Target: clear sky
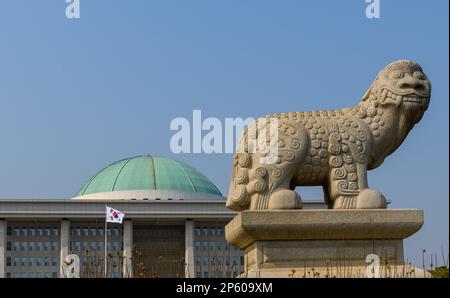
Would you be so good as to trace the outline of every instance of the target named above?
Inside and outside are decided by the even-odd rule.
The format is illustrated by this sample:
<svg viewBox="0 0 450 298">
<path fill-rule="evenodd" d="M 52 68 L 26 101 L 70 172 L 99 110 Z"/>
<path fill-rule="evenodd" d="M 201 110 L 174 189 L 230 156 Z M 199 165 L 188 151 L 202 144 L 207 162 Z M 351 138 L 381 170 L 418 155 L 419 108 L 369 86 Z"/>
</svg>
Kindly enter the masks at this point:
<svg viewBox="0 0 450 298">
<path fill-rule="evenodd" d="M 425 223 L 420 232 L 406 241 L 406 257 L 421 265 L 421 248 L 437 253 L 441 263 L 441 244 L 448 254 L 449 196 L 449 94 L 448 1 L 381 0 L 381 19 L 366 19 L 364 0 L 339 1 L 197 0 L 81 0 L 81 19 L 71 20 L 65 18 L 65 0 L 0 0 L 0 198 L 68 198 L 74 195 L 85 181 L 107 164 L 125 157 L 147 154 L 162 155 L 185 161 L 203 172 L 227 195 L 232 154 L 172 154 L 168 144 L 173 133 L 168 128 L 174 117 L 192 118 L 192 109 L 201 109 L 204 117 L 256 117 L 276 112 L 348 107 L 356 104 L 380 69 L 393 60 L 412 59 L 420 63 L 432 81 L 433 89 L 429 110 L 394 155 L 386 159 L 381 167 L 369 173 L 369 184 L 382 191 L 392 202 L 391 207 L 425 209 Z M 321 198 L 321 193 L 316 189 L 298 189 L 304 198 Z"/>
</svg>

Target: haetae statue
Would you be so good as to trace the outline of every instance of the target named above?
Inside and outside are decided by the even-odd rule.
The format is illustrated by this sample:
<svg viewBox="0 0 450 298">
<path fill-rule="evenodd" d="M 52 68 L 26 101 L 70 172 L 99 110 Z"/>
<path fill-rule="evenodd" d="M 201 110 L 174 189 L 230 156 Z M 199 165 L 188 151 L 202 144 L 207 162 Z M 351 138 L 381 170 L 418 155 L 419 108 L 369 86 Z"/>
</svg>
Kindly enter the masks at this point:
<svg viewBox="0 0 450 298">
<path fill-rule="evenodd" d="M 431 92 L 431 83 L 418 63 L 406 60 L 392 62 L 380 72 L 357 106 L 336 110 L 325 110 L 309 112 L 293 112 L 270 115 L 263 118 L 265 125 L 276 119 L 276 155 L 272 162 L 263 162 L 268 150 L 255 150 L 249 143 L 262 130 L 254 128 L 262 122 L 259 120 L 245 130 L 241 137 L 241 146 L 234 156 L 232 175 L 227 203 L 227 207 L 234 210 L 302 209 L 301 197 L 294 190 L 296 186 L 323 186 L 325 201 L 331 209 L 378 209 L 387 207 L 386 198 L 378 191 L 368 187 L 367 171 L 376 168 L 382 164 L 385 158 L 398 148 L 414 125 L 420 121 L 429 104 Z M 256 142 L 259 147 L 273 146 L 273 141 Z M 271 136 L 275 134 L 271 133 L 263 132 Z"/>
</svg>

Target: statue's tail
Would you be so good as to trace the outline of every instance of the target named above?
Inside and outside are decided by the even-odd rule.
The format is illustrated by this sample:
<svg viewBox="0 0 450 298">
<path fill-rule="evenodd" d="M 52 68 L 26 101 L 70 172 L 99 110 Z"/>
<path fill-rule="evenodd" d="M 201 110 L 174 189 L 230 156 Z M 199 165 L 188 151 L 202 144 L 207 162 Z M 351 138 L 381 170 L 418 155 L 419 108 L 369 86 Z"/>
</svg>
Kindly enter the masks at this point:
<svg viewBox="0 0 450 298">
<path fill-rule="evenodd" d="M 247 185 L 249 177 L 248 173 L 251 166 L 251 162 L 252 158 L 251 154 L 247 153 L 236 153 L 234 157 L 232 174 L 228 196 L 226 204 L 227 208 L 237 211 L 248 209 L 250 202 L 250 194 L 248 194 L 246 185 Z"/>
</svg>

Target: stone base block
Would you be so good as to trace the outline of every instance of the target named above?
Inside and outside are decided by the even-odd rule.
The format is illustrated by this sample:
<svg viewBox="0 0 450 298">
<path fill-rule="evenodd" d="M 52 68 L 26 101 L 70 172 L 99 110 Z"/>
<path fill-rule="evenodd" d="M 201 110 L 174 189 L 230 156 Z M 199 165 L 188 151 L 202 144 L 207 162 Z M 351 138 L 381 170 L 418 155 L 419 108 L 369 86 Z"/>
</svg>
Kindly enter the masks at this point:
<svg viewBox="0 0 450 298">
<path fill-rule="evenodd" d="M 245 271 L 242 276 L 249 277 L 365 277 L 369 274 L 382 277 L 426 277 L 430 275 L 405 263 L 403 253 L 403 239 L 418 231 L 423 223 L 423 211 L 411 209 L 389 209 L 387 210 L 294 210 L 244 211 L 237 215 L 225 228 L 227 240 L 232 244 L 245 250 Z"/>
</svg>

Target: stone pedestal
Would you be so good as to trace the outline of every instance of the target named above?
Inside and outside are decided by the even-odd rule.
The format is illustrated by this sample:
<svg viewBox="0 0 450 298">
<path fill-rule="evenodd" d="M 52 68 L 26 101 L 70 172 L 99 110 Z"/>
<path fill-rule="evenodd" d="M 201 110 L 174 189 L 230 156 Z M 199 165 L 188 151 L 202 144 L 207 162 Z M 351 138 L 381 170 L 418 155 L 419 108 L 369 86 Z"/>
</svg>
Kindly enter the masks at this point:
<svg viewBox="0 0 450 298">
<path fill-rule="evenodd" d="M 245 250 L 245 271 L 241 277 L 365 277 L 370 274 L 382 277 L 428 277 L 429 275 L 421 270 L 405 264 L 403 253 L 403 240 L 418 231 L 423 223 L 423 211 L 415 209 L 340 210 L 288 210 L 246 211 L 240 212 L 225 228 L 227 242 Z"/>
</svg>

